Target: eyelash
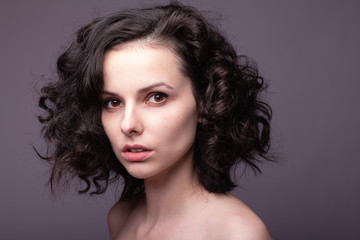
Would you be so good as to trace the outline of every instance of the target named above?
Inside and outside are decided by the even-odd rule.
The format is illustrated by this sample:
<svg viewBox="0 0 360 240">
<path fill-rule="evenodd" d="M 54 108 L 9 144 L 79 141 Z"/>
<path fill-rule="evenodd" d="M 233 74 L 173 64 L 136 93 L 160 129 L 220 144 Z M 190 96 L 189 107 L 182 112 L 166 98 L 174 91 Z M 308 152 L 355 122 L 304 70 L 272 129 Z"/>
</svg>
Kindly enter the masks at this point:
<svg viewBox="0 0 360 240">
<path fill-rule="evenodd" d="M 109 99 L 105 99 L 103 103 L 103 107 L 108 109 L 112 109 L 118 107 L 121 103 L 121 101 L 115 98 L 107 98 Z M 119 105 L 115 106 L 111 106 L 111 107 L 108 105 L 115 102 L 118 102 Z"/>
<path fill-rule="evenodd" d="M 164 93 L 160 92 L 156 92 L 148 95 L 146 102 L 147 103 L 159 105 L 164 103 L 167 101 L 168 95 Z M 118 99 L 114 98 L 106 98 L 103 103 L 103 107 L 107 109 L 111 109 L 115 108 L 120 107 L 120 106 L 122 102 Z M 159 102 L 155 102 L 155 99 L 154 100 L 154 102 L 150 102 L 152 97 L 153 98 L 157 97 L 155 96 L 159 96 L 163 99 Z M 113 104 L 111 103 L 115 103 L 116 106 L 109 106 L 109 104 Z"/>
<path fill-rule="evenodd" d="M 163 98 L 160 102 L 154 102 L 154 104 L 162 104 L 167 101 L 168 95 L 164 93 L 160 92 L 154 92 L 156 93 L 151 93 L 147 99 L 146 103 L 147 101 L 147 103 L 150 102 L 151 97 L 152 98 L 156 98 L 154 97 L 159 96 Z"/>
</svg>

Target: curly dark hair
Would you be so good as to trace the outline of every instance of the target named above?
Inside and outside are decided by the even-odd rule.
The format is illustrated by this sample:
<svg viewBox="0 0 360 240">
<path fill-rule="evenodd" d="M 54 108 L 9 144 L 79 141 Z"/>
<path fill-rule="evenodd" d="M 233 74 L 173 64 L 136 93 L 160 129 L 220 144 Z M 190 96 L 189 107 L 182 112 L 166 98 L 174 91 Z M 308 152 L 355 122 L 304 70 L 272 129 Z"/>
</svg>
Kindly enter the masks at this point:
<svg viewBox="0 0 360 240">
<path fill-rule="evenodd" d="M 233 166 L 241 161 L 259 173 L 258 161 L 262 159 L 272 160 L 268 156 L 270 132 L 271 107 L 259 99 L 259 93 L 266 88 L 263 79 L 259 76 L 256 64 L 244 55 L 238 56 L 232 46 L 219 31 L 194 8 L 174 3 L 168 5 L 142 9 L 127 10 L 96 19 L 78 31 L 75 39 L 57 60 L 57 79 L 41 89 L 39 105 L 46 113 L 38 118 L 43 125 L 43 134 L 48 144 L 48 154 L 41 157 L 52 164 L 50 182 L 52 191 L 59 184 L 77 177 L 86 185 L 79 193 L 103 194 L 110 183 L 122 177 L 124 184 L 121 199 L 129 199 L 144 192 L 143 180 L 132 177 L 120 163 L 114 154 L 101 122 L 101 112 L 102 106 L 100 94 L 103 89 L 103 62 L 105 53 L 116 46 L 139 40 L 144 40 L 170 48 L 181 60 L 181 71 L 191 79 L 194 95 L 197 102 L 201 120 L 197 128 L 194 158 L 194 170 L 201 185 L 210 192 L 223 193 L 230 191 L 235 185 L 230 173 Z"/>
</svg>

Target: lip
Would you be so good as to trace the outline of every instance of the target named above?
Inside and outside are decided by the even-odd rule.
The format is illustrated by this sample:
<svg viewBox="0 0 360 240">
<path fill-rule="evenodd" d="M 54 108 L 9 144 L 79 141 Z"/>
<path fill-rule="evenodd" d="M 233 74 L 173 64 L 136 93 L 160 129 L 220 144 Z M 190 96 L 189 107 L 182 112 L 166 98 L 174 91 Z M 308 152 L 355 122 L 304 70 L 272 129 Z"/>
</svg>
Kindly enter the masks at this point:
<svg viewBox="0 0 360 240">
<path fill-rule="evenodd" d="M 121 149 L 122 153 L 122 156 L 127 160 L 133 162 L 138 162 L 147 160 L 152 154 L 153 151 L 150 149 L 144 146 L 136 144 L 137 145 L 126 145 Z M 131 149 L 141 149 L 145 151 L 137 152 L 130 152 Z"/>
</svg>

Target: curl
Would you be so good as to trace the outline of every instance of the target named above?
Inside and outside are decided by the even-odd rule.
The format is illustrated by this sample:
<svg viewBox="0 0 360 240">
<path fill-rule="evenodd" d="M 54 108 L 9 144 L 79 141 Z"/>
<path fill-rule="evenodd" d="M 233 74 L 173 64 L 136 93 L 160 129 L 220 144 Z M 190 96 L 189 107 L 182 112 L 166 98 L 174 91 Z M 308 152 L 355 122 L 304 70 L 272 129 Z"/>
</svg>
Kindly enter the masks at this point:
<svg viewBox="0 0 360 240">
<path fill-rule="evenodd" d="M 202 186 L 210 192 L 224 193 L 231 190 L 235 185 L 230 175 L 230 170 L 235 164 L 242 162 L 251 167 L 256 171 L 260 171 L 258 164 L 261 158 L 271 160 L 267 155 L 270 144 L 270 133 L 271 107 L 260 99 L 260 94 L 266 87 L 263 79 L 258 73 L 256 65 L 246 56 L 238 56 L 229 42 L 196 9 L 175 4 L 151 8 L 130 10 L 112 14 L 95 20 L 79 30 L 70 46 L 62 53 L 57 62 L 57 77 L 55 81 L 42 88 L 38 106 L 44 110 L 44 114 L 38 117 L 43 126 L 43 134 L 48 144 L 48 154 L 40 157 L 51 164 L 50 186 L 53 190 L 59 185 L 76 177 L 86 185 L 78 193 L 102 194 L 110 183 L 121 178 L 124 184 L 121 199 L 130 199 L 144 192 L 143 180 L 132 178 L 119 162 L 113 152 L 101 123 L 101 108 L 100 93 L 103 87 L 103 72 L 102 67 L 104 56 L 108 51 L 116 46 L 136 41 L 168 47 L 179 57 L 181 70 L 192 82 L 193 92 L 198 105 L 201 122 L 198 127 L 195 141 L 194 170 Z"/>
</svg>

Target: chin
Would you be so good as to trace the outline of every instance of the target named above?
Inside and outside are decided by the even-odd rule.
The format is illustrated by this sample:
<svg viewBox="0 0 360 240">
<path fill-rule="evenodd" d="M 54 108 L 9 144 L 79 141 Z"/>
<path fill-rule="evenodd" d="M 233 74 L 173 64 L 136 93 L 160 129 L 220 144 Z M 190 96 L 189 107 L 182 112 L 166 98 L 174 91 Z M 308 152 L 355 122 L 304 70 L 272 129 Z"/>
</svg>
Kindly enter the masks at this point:
<svg viewBox="0 0 360 240">
<path fill-rule="evenodd" d="M 154 174 L 153 172 L 148 169 L 145 169 L 138 166 L 134 166 L 126 168 L 129 174 L 133 177 L 139 179 L 144 179 L 152 177 Z"/>
</svg>

